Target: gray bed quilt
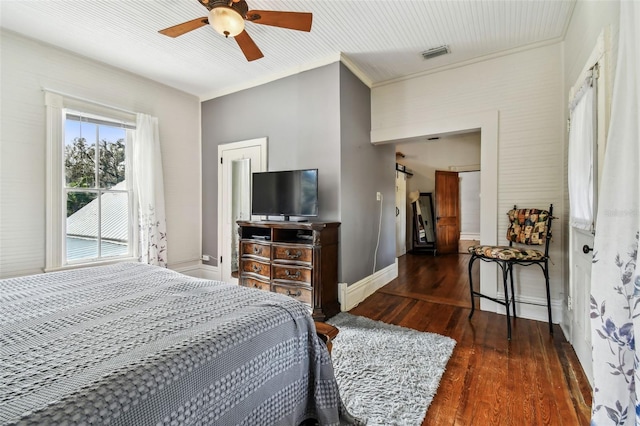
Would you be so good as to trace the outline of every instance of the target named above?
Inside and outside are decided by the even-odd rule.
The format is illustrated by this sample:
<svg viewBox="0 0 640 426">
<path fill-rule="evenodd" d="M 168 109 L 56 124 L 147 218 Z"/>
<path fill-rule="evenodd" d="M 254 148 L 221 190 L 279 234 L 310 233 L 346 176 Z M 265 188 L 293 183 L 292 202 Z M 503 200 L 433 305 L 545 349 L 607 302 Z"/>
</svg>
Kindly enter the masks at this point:
<svg viewBox="0 0 640 426">
<path fill-rule="evenodd" d="M 305 419 L 314 418 L 322 425 L 361 423 L 346 412 L 340 398 L 328 352 L 315 334 L 315 326 L 304 305 L 286 296 L 213 281 L 193 278 L 166 269 L 135 263 L 121 264 L 0 280 L 0 424 L 225 425 L 297 425 Z"/>
</svg>

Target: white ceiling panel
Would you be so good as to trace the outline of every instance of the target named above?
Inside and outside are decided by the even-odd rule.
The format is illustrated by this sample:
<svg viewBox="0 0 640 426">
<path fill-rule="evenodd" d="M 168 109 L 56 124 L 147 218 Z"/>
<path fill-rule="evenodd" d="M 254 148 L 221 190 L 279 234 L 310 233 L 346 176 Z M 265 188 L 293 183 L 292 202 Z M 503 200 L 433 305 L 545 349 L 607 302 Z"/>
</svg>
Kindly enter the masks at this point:
<svg viewBox="0 0 640 426">
<path fill-rule="evenodd" d="M 205 99 L 264 82 L 335 60 L 341 55 L 368 84 L 372 85 L 513 50 L 562 40 L 576 0 L 459 0 L 455 1 L 379 0 L 247 0 L 250 9 L 313 12 L 313 25 L 310 34 L 247 22 L 246 29 L 263 53 L 265 57 L 248 63 L 233 38 L 226 39 L 207 25 L 176 38 L 160 35 L 158 30 L 207 15 L 208 10 L 196 0 L 108 0 L 97 2 L 82 0 L 1 0 L 0 27 L 155 80 Z M 445 44 L 450 47 L 450 54 L 428 60 L 422 59 L 421 52 Z"/>
</svg>

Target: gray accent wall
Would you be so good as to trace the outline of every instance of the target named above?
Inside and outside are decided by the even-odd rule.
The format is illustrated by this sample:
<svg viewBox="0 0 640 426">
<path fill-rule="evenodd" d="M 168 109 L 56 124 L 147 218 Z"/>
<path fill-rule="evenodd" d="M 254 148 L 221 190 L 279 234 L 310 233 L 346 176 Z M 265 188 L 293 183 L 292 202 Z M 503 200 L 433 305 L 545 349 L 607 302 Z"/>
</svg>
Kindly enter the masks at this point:
<svg viewBox="0 0 640 426">
<path fill-rule="evenodd" d="M 351 284 L 371 274 L 376 240 L 379 211 L 375 199 L 375 191 L 381 191 L 390 207 L 394 199 L 394 151 L 392 147 L 375 147 L 370 142 L 370 90 L 340 63 L 335 63 L 304 72 L 256 87 L 210 100 L 202 103 L 202 124 L 203 254 L 211 255 L 213 260 L 217 259 L 217 227 L 218 145 L 263 137 L 268 139 L 268 170 L 281 170 L 315 168 L 319 169 L 319 221 L 342 221 L 339 269 L 339 281 Z M 392 213 L 385 211 L 383 215 L 383 228 L 376 270 L 393 264 L 395 257 L 395 231 Z"/>
<path fill-rule="evenodd" d="M 211 100 L 202 103 L 203 242 L 203 253 L 218 259 L 217 247 L 218 159 L 218 145 L 267 137 L 268 160 L 268 170 L 284 170 L 310 168 L 319 168 L 319 220 L 339 221 L 338 191 L 339 173 L 339 116 L 338 65 L 329 65 Z"/>
<path fill-rule="evenodd" d="M 370 141 L 371 119 L 371 108 L 370 89 L 342 64 L 340 68 L 341 168 L 341 245 L 342 281 L 351 284 L 374 273 L 374 258 L 376 271 L 395 263 L 395 147 L 391 145 L 372 145 Z M 381 201 L 376 200 L 377 191 L 382 194 Z"/>
</svg>

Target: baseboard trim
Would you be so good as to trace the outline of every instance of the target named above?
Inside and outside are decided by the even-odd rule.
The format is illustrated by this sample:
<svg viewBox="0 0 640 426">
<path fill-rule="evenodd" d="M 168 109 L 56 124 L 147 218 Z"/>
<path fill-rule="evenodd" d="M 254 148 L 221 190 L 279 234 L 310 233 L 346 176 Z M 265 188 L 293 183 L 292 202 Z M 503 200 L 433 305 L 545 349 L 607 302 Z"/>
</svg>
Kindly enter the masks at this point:
<svg viewBox="0 0 640 426">
<path fill-rule="evenodd" d="M 176 264 L 169 265 L 169 268 L 177 272 L 179 272 L 192 277 L 199 278 L 214 280 L 220 280 L 221 274 L 219 268 L 216 266 L 212 266 L 204 264 L 200 261 L 195 261 L 193 262 L 184 262 Z"/>
<path fill-rule="evenodd" d="M 528 297 L 518 297 L 516 300 L 516 311 L 519 318 L 548 322 L 547 303 L 546 298 Z M 564 319 L 564 312 L 562 300 L 555 299 L 551 299 L 551 303 L 552 319 L 554 324 L 562 324 Z M 496 308 L 495 312 L 506 315 L 506 310 L 504 306 L 496 303 Z M 504 293 L 499 292 L 495 297 L 499 300 L 504 300 Z"/>
<path fill-rule="evenodd" d="M 221 272 L 218 266 L 214 266 L 203 264 L 200 267 L 200 278 L 206 279 L 213 280 L 221 281 Z"/>
<path fill-rule="evenodd" d="M 201 266 L 201 260 L 193 260 L 189 261 L 186 261 L 168 264 L 168 269 L 170 269 L 183 274 L 199 278 L 199 270 Z"/>
<path fill-rule="evenodd" d="M 396 258 L 394 263 L 350 285 L 343 283 L 338 283 L 338 296 L 341 311 L 344 312 L 356 307 L 359 303 L 363 301 L 377 290 L 387 284 L 398 276 L 398 260 Z"/>
</svg>

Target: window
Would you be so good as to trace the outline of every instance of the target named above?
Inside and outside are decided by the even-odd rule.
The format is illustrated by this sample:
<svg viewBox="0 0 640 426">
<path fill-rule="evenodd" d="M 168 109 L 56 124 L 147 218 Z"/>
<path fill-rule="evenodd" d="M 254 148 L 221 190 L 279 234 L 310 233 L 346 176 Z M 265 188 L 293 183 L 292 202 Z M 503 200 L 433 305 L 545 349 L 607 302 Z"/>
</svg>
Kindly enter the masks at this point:
<svg viewBox="0 0 640 426">
<path fill-rule="evenodd" d="M 137 217 L 130 175 L 131 141 L 134 128 L 134 118 L 115 111 L 47 92 L 48 166 L 47 219 L 47 254 L 46 271 L 84 264 L 94 264 L 108 261 L 137 258 Z"/>
<path fill-rule="evenodd" d="M 594 234 L 597 215 L 599 181 L 601 177 L 609 120 L 609 110 L 607 104 L 611 92 L 610 49 L 610 39 L 609 30 L 605 29 L 599 36 L 595 47 L 576 82 L 569 92 L 569 137 L 568 162 L 569 223 L 571 227 Z"/>
<path fill-rule="evenodd" d="M 132 230 L 129 224 L 131 212 L 127 182 L 125 178 L 126 168 L 127 135 L 132 126 L 110 122 L 105 118 L 97 119 L 84 116 L 79 113 L 67 112 L 65 116 L 64 137 L 64 195 L 66 207 L 66 230 L 65 243 L 67 264 L 79 261 L 96 260 L 114 257 L 131 256 L 132 252 L 130 244 Z"/>
</svg>

